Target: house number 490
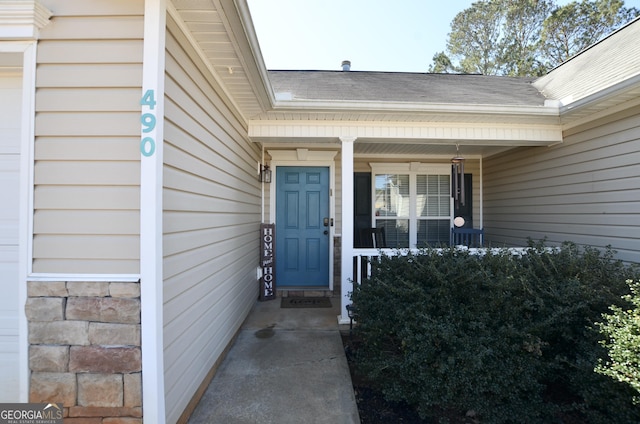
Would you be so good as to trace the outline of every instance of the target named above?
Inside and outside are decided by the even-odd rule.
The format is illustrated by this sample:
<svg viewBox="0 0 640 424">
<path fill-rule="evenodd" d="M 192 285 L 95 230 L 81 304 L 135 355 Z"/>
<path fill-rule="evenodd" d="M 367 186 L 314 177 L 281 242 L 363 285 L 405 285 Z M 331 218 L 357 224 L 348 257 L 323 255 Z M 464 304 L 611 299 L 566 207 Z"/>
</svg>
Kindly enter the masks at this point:
<svg viewBox="0 0 640 424">
<path fill-rule="evenodd" d="M 155 113 L 151 112 L 141 114 L 142 133 L 150 133 L 155 129 L 156 123 L 156 118 Z M 143 136 L 140 144 L 140 148 L 142 155 L 149 157 L 154 154 L 156 147 L 155 141 L 153 137 L 145 137 Z M 142 97 L 140 103 L 143 107 L 146 106 L 150 111 L 154 110 L 156 103 L 154 90 L 147 90 Z"/>
</svg>

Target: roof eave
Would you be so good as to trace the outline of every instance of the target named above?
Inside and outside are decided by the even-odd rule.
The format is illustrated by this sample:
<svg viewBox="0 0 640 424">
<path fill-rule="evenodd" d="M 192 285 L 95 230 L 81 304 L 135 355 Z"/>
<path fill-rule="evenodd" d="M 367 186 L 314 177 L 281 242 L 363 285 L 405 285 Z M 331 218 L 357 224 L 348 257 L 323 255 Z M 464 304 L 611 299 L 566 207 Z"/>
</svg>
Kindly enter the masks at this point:
<svg viewBox="0 0 640 424">
<path fill-rule="evenodd" d="M 558 105 L 531 106 L 521 105 L 459 104 L 425 103 L 366 101 L 314 100 L 275 100 L 274 105 L 274 111 L 290 111 L 294 110 L 303 111 L 329 112 L 333 111 L 340 112 L 350 111 L 355 112 L 388 112 L 411 113 L 456 114 L 481 115 L 518 115 L 557 118 L 559 114 Z"/>
<path fill-rule="evenodd" d="M 220 5 L 227 19 L 230 23 L 229 28 L 234 35 L 234 43 L 243 62 L 245 72 L 250 76 L 249 81 L 253 82 L 253 88 L 257 98 L 264 110 L 268 110 L 272 107 L 275 100 L 274 90 L 271 85 L 251 16 L 249 8 L 246 0 L 220 0 Z M 242 29 L 238 33 L 236 29 Z"/>
<path fill-rule="evenodd" d="M 640 88 L 640 72 L 634 76 L 628 79 L 603 89 L 580 99 L 564 104 L 559 107 L 560 115 L 565 115 L 604 101 L 628 91 Z"/>
</svg>

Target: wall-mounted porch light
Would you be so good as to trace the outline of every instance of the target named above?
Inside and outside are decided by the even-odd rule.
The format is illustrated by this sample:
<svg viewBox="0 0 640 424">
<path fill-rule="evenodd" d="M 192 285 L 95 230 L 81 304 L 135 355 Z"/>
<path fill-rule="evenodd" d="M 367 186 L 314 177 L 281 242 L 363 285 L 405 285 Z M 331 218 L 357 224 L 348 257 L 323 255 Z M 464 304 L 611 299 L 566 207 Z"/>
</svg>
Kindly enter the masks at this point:
<svg viewBox="0 0 640 424">
<path fill-rule="evenodd" d="M 456 144 L 456 156 L 451 159 L 452 169 L 451 173 L 452 183 L 452 192 L 451 194 L 457 204 L 464 206 L 465 201 L 464 172 L 464 164 L 465 160 L 459 153 L 459 146 L 460 145 Z"/>
<path fill-rule="evenodd" d="M 271 183 L 272 173 L 272 172 L 267 164 L 261 167 L 261 168 L 259 176 L 259 181 L 262 182 L 267 183 Z"/>
</svg>

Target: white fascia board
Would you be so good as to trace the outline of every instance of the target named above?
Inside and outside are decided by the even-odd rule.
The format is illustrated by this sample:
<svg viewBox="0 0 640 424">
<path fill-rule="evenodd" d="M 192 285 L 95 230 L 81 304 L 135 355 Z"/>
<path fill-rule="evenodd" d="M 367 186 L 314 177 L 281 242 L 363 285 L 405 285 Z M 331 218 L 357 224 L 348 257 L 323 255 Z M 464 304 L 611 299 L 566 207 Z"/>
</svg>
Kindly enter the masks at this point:
<svg viewBox="0 0 640 424">
<path fill-rule="evenodd" d="M 382 141 L 407 139 L 412 140 L 432 140 L 436 141 L 459 140 L 480 144 L 511 145 L 546 145 L 557 142 L 562 141 L 562 129 L 559 123 L 555 124 L 508 124 L 441 122 L 405 122 L 333 121 L 251 121 L 249 128 L 249 136 L 254 139 L 268 138 L 273 139 L 328 139 L 349 136 L 371 140 L 378 139 Z"/>
<path fill-rule="evenodd" d="M 628 91 L 640 88 L 640 72 L 634 76 L 626 80 L 613 85 L 587 96 L 574 101 L 573 99 L 567 100 L 567 104 L 561 104 L 559 110 L 561 116 L 573 112 L 578 111 L 583 108 L 591 106 L 599 102 L 607 100 L 617 95 L 623 94 Z"/>
</svg>

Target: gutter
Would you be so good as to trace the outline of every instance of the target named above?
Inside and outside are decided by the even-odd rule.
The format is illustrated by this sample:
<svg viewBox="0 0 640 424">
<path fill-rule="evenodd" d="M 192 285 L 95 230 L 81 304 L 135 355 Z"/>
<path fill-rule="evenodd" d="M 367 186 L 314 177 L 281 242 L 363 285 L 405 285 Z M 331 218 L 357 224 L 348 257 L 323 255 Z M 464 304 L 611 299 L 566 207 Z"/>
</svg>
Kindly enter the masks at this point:
<svg viewBox="0 0 640 424">
<path fill-rule="evenodd" d="M 425 104 L 402 102 L 358 101 L 320 100 L 275 100 L 274 105 L 274 111 L 285 111 L 300 110 L 324 112 L 335 111 L 353 111 L 400 112 L 405 113 L 409 112 L 438 114 L 436 113 L 453 114 L 518 115 L 549 117 L 558 117 L 560 113 L 557 105 L 531 106 L 509 105 L 467 104 L 451 104 L 425 103 Z"/>
<path fill-rule="evenodd" d="M 636 89 L 640 89 L 640 74 L 636 74 L 635 76 L 601 90 L 575 101 L 569 100 L 570 102 L 565 104 L 561 99 L 559 108 L 560 116 L 566 115 L 573 112 L 577 112 L 582 109 L 607 100 L 624 92 Z"/>
</svg>

